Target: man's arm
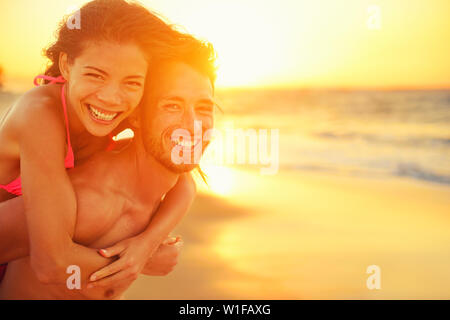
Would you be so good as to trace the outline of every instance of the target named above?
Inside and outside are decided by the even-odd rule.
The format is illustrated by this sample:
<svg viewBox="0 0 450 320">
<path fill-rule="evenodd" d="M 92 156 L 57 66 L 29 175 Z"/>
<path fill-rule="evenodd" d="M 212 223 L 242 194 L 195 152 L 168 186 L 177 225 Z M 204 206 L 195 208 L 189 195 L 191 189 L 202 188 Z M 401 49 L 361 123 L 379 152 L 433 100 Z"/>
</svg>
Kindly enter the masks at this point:
<svg viewBox="0 0 450 320">
<path fill-rule="evenodd" d="M 92 286 L 108 286 L 117 281 L 121 281 L 127 279 L 136 279 L 138 275 L 142 272 L 147 262 L 157 250 L 159 246 L 185 215 L 189 209 L 195 196 L 196 190 L 195 182 L 189 172 L 179 176 L 178 182 L 167 194 L 145 230 L 136 236 L 119 242 L 113 246 L 105 249 L 100 250 L 103 256 L 108 257 L 119 256 L 117 261 L 98 271 L 90 278 Z"/>
</svg>

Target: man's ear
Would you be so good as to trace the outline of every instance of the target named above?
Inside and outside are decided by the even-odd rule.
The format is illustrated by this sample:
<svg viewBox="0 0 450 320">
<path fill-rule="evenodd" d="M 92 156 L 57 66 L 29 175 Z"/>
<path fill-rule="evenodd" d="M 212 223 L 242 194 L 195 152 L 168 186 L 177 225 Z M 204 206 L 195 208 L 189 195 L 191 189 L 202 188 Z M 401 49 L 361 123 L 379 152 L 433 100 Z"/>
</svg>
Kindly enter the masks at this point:
<svg viewBox="0 0 450 320">
<path fill-rule="evenodd" d="M 69 79 L 70 69 L 69 60 L 68 55 L 64 52 L 60 52 L 59 59 L 59 69 L 61 74 L 66 80 Z"/>
</svg>

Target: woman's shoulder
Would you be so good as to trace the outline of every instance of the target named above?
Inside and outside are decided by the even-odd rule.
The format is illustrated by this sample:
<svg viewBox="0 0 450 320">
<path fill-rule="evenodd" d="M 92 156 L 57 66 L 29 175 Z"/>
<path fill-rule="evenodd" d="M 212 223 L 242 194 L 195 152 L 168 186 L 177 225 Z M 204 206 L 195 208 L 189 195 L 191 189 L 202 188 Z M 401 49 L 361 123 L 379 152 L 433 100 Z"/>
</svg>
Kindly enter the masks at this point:
<svg viewBox="0 0 450 320">
<path fill-rule="evenodd" d="M 12 128 L 18 130 L 45 127 L 50 130 L 53 126 L 56 129 L 64 129 L 64 124 L 60 122 L 61 116 L 61 109 L 57 107 L 60 103 L 59 91 L 61 87 L 54 85 L 47 85 L 34 88 L 25 93 L 17 100 L 10 113 L 7 120 Z"/>
<path fill-rule="evenodd" d="M 61 148 L 65 148 L 66 139 L 65 126 L 58 93 L 58 86 L 60 94 L 60 86 L 54 85 L 46 85 L 48 86 L 37 87 L 28 91 L 20 97 L 8 112 L 2 122 L 1 129 L 1 133 L 3 137 L 8 137 L 10 143 L 25 144 L 29 145 L 34 144 L 42 146 L 46 145 L 50 141 Z"/>
<path fill-rule="evenodd" d="M 60 103 L 60 85 L 45 85 L 43 86 L 35 87 L 26 92 L 21 96 L 17 102 L 16 107 L 19 109 L 24 109 L 23 112 L 54 112 L 58 110 L 55 106 Z"/>
</svg>

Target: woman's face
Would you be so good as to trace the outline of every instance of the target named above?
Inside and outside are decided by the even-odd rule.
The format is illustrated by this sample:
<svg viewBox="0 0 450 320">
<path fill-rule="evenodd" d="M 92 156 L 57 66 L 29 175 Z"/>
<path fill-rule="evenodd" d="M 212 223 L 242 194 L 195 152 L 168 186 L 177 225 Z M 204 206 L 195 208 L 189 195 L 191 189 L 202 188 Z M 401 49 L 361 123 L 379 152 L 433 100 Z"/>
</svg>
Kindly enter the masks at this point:
<svg viewBox="0 0 450 320">
<path fill-rule="evenodd" d="M 66 95 L 69 107 L 78 117 L 78 127 L 84 128 L 91 134 L 95 136 L 107 136 L 123 120 L 129 116 L 138 105 L 143 95 L 145 79 L 148 65 L 143 53 L 135 44 L 120 44 L 106 41 L 92 43 L 86 46 L 80 55 L 71 62 L 67 60 L 67 55 L 62 54 L 60 60 L 60 69 L 63 76 L 68 82 Z"/>
</svg>

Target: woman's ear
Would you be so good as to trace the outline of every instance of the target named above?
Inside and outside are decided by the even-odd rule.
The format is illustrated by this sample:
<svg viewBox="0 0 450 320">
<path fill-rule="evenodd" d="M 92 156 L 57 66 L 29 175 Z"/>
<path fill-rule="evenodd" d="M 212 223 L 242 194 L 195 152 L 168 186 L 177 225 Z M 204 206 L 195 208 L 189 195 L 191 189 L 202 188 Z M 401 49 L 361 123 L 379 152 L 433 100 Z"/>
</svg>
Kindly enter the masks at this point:
<svg viewBox="0 0 450 320">
<path fill-rule="evenodd" d="M 69 79 L 70 70 L 69 59 L 66 53 L 62 52 L 60 52 L 59 59 L 59 69 L 61 74 L 66 80 Z"/>
</svg>

